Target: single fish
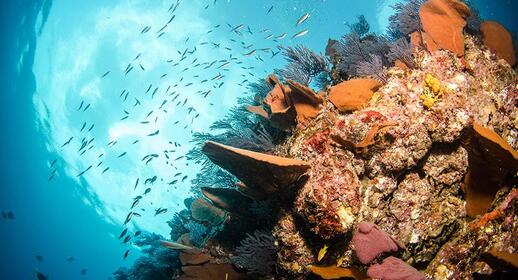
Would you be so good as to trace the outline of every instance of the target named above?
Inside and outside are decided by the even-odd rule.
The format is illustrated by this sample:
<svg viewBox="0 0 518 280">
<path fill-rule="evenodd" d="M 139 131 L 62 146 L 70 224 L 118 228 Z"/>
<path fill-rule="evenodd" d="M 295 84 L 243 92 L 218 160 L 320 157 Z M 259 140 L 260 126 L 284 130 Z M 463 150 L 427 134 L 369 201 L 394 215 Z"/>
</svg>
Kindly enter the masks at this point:
<svg viewBox="0 0 518 280">
<path fill-rule="evenodd" d="M 36 272 L 36 278 L 39 280 L 47 280 L 49 279 L 48 276 L 47 276 L 44 274 L 40 272 Z"/>
<path fill-rule="evenodd" d="M 84 104 L 84 101 L 81 101 L 79 108 L 78 107 L 77 111 L 81 110 Z"/>
<path fill-rule="evenodd" d="M 242 55 L 246 56 L 251 56 L 256 53 L 256 50 L 255 49 L 251 51 Z"/>
<path fill-rule="evenodd" d="M 158 130 L 152 133 L 147 135 L 147 136 L 151 136 L 149 137 L 154 136 L 155 136 L 159 134 L 160 130 Z"/>
<path fill-rule="evenodd" d="M 159 208 L 155 210 L 155 216 L 162 214 L 167 212 L 167 208 Z"/>
<path fill-rule="evenodd" d="M 120 240 L 121 238 L 125 236 L 128 230 L 126 227 L 121 233 L 118 239 Z"/>
<path fill-rule="evenodd" d="M 320 261 L 323 259 L 327 252 L 328 247 L 327 245 L 323 245 L 325 246 L 321 248 L 318 253 L 317 260 Z"/>
<path fill-rule="evenodd" d="M 144 183 L 145 185 L 154 183 L 157 179 L 157 176 L 154 176 L 151 178 L 146 179 Z"/>
<path fill-rule="evenodd" d="M 308 34 L 309 30 L 305 29 L 306 30 L 303 30 L 297 33 L 292 36 L 292 39 L 304 36 L 307 34 Z"/>
<path fill-rule="evenodd" d="M 280 40 L 284 39 L 287 35 L 287 33 L 284 33 L 276 37 L 275 38 L 275 39 Z"/>
<path fill-rule="evenodd" d="M 74 137 L 70 137 L 69 140 L 68 140 L 61 146 L 62 148 L 68 145 L 69 144 L 70 144 Z"/>
<path fill-rule="evenodd" d="M 309 13 L 305 13 L 304 15 L 299 18 L 296 24 L 296 26 L 297 26 L 303 23 L 309 19 L 310 18 L 310 14 Z"/>
<path fill-rule="evenodd" d="M 125 221 L 124 224 L 125 226 L 130 220 L 131 222 L 131 220 L 133 213 L 134 212 L 130 212 L 127 216 Z"/>
<path fill-rule="evenodd" d="M 87 124 L 88 123 L 84 122 L 80 130 L 80 132 L 82 132 L 86 126 Z"/>
<path fill-rule="evenodd" d="M 123 259 L 126 259 L 128 257 L 130 250 L 127 250 L 124 254 Z"/>
<path fill-rule="evenodd" d="M 90 170 L 92 167 L 92 166 L 91 164 L 88 168 L 78 174 L 77 177 L 80 177 Z"/>
</svg>

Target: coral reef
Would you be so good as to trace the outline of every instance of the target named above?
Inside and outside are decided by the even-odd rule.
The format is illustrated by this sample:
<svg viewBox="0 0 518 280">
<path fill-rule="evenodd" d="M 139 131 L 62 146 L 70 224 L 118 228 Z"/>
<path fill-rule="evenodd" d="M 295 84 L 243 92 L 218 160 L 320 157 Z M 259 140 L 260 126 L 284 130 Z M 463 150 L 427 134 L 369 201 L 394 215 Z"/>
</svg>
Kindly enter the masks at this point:
<svg viewBox="0 0 518 280">
<path fill-rule="evenodd" d="M 202 165 L 201 175 L 193 182 L 194 197 L 186 202 L 187 209 L 178 214 L 170 224 L 172 228 L 171 241 L 165 244 L 181 258 L 180 279 L 194 279 L 200 276 L 234 279 L 347 279 L 468 279 L 516 271 L 518 194 L 516 189 L 518 160 L 518 85 L 508 40 L 496 43 L 490 32 L 507 32 L 497 24 L 482 21 L 469 4 L 458 0 L 410 0 L 395 6 L 396 14 L 390 18 L 389 35 L 383 36 L 370 33 L 364 16 L 349 26 L 351 32 L 338 40 L 329 40 L 325 58 L 303 47 L 285 49 L 288 66 L 252 86 L 253 98 L 244 99 L 231 115 L 213 126 L 219 134 L 195 134 L 195 141 L 200 147 L 190 152 L 190 159 Z M 325 77 L 326 84 L 315 83 L 320 77 Z"/>
</svg>

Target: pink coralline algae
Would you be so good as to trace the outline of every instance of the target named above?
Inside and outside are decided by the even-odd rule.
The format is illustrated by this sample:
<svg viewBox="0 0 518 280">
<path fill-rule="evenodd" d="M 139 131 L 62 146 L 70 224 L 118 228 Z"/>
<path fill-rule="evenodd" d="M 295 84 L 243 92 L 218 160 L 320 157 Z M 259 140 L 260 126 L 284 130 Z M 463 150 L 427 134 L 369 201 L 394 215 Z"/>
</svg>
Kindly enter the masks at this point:
<svg viewBox="0 0 518 280">
<path fill-rule="evenodd" d="M 372 278 L 384 280 L 426 280 L 425 276 L 417 270 L 400 259 L 393 257 L 389 257 L 384 259 L 382 263 L 373 265 L 367 270 L 367 275 Z"/>
<path fill-rule="evenodd" d="M 356 255 L 359 260 L 362 264 L 367 264 L 371 262 L 380 255 L 384 253 L 397 252 L 401 246 L 400 244 L 389 235 L 380 229 L 374 224 L 366 222 L 360 222 L 358 225 L 352 239 L 352 243 L 355 249 Z"/>
<path fill-rule="evenodd" d="M 359 210 L 360 202 L 358 191 L 360 182 L 351 163 L 352 156 L 345 152 L 338 151 L 328 158 L 324 156 L 318 158 L 311 162 L 312 166 L 318 168 L 313 168 L 308 172 L 309 178 L 308 182 L 303 186 L 296 198 L 294 208 L 307 222 L 310 228 L 314 233 L 326 238 L 332 238 L 345 233 L 354 226 L 355 218 Z"/>
</svg>

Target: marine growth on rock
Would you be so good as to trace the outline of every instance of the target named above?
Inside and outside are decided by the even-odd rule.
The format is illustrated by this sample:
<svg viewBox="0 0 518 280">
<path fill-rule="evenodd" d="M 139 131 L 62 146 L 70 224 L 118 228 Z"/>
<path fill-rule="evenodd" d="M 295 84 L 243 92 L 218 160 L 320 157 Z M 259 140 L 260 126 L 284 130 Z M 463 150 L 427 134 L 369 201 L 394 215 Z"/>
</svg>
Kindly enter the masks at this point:
<svg viewBox="0 0 518 280">
<path fill-rule="evenodd" d="M 364 18 L 350 28 L 352 33 L 339 40 L 329 40 L 325 59 L 311 52 L 304 61 L 298 57 L 309 50 L 301 48 L 287 50 L 291 68 L 265 77 L 266 90 L 257 102 L 246 107 L 268 131 L 275 144 L 270 151 L 258 152 L 211 141 L 206 142 L 201 149 L 210 161 L 232 175 L 235 183 L 224 186 L 205 186 L 186 215 L 212 228 L 212 236 L 198 251 L 211 257 L 205 263 L 194 267 L 182 267 L 186 279 L 203 271 L 216 276 L 221 271 L 230 271 L 241 277 L 242 273 L 263 279 L 338 279 L 342 277 L 384 279 L 468 279 L 516 271 L 512 261 L 518 252 L 517 192 L 518 140 L 517 77 L 512 67 L 515 63 L 514 46 L 505 28 L 495 22 L 482 22 L 478 36 L 466 30 L 471 11 L 468 5 L 460 0 L 407 1 L 397 6 L 397 15 L 391 18 L 391 38 L 370 34 Z M 379 73 L 365 73 L 356 69 L 361 58 L 351 44 L 359 44 L 372 55 L 380 56 Z M 316 89 L 309 84 L 312 79 L 323 71 L 330 80 L 328 84 Z M 297 78 L 292 76 L 305 71 L 305 76 Z M 236 263 L 235 270 L 223 264 Z"/>
</svg>

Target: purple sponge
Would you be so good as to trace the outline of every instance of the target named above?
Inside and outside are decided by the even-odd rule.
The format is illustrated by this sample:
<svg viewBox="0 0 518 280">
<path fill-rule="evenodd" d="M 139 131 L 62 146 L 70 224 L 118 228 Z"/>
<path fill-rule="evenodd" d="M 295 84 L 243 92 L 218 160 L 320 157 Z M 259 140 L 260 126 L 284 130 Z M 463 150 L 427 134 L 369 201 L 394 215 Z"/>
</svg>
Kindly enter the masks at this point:
<svg viewBox="0 0 518 280">
<path fill-rule="evenodd" d="M 390 256 L 383 260 L 382 264 L 375 264 L 370 267 L 367 272 L 367 275 L 372 278 L 384 280 L 424 280 L 427 278 L 417 270 L 400 259 Z"/>
<path fill-rule="evenodd" d="M 358 225 L 352 239 L 352 243 L 359 261 L 363 264 L 367 264 L 383 253 L 396 252 L 404 246 L 401 245 L 388 234 L 380 229 L 374 224 L 366 222 L 360 222 Z"/>
</svg>

